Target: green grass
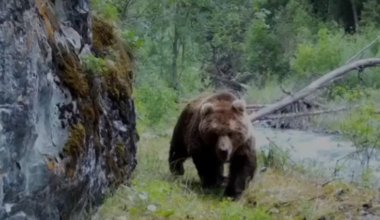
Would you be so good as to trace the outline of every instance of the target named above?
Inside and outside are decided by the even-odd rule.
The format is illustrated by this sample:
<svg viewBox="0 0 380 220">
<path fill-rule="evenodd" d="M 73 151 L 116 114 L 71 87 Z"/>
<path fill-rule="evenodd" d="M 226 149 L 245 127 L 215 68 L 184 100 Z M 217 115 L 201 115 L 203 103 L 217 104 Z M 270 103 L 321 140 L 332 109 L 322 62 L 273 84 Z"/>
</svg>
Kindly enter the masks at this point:
<svg viewBox="0 0 380 220">
<path fill-rule="evenodd" d="M 282 169 L 269 169 L 264 173 L 258 173 L 242 198 L 238 201 L 231 201 L 222 197 L 223 189 L 208 191 L 202 190 L 194 166 L 189 159 L 185 164 L 186 174 L 181 177 L 173 177 L 168 171 L 167 158 L 170 138 L 168 134 L 160 136 L 142 134 L 138 154 L 138 166 L 134 173 L 130 187 L 124 185 L 119 188 L 114 195 L 108 198 L 97 214 L 94 219 L 110 220 L 133 219 L 241 219 L 316 219 L 323 217 L 338 219 L 345 219 L 348 215 L 357 216 L 363 203 L 367 203 L 378 194 L 367 189 L 338 182 L 333 182 L 324 186 L 307 176 L 290 170 L 286 171 Z M 337 192 L 344 190 L 343 196 L 337 196 Z"/>
<path fill-rule="evenodd" d="M 147 138 L 141 141 L 138 156 L 139 163 L 132 182 L 132 187 L 122 186 L 115 194 L 115 195 L 107 200 L 98 215 L 99 219 L 118 219 L 122 216 L 128 216 L 127 219 L 232 219 L 268 219 L 272 219 L 269 215 L 265 213 L 264 209 L 247 206 L 240 202 L 233 202 L 222 197 L 223 190 L 216 190 L 207 192 L 203 191 L 199 184 L 195 169 L 189 160 L 186 163 L 186 172 L 185 176 L 176 178 L 170 175 L 167 164 L 168 140 L 168 136 L 160 137 Z"/>
<path fill-rule="evenodd" d="M 293 78 L 287 78 L 289 79 L 284 79 L 280 84 L 278 81 L 274 80 L 269 81 L 265 83 L 265 85 L 260 88 L 254 85 L 252 85 L 248 88 L 247 93 L 244 97 L 248 104 L 269 104 L 279 100 L 287 95 L 286 92 L 290 92 L 293 93 L 300 89 L 300 88 L 307 83 L 303 82 L 301 83 L 297 80 Z M 294 83 L 298 81 L 298 84 Z M 285 91 L 282 90 L 284 89 Z"/>
</svg>

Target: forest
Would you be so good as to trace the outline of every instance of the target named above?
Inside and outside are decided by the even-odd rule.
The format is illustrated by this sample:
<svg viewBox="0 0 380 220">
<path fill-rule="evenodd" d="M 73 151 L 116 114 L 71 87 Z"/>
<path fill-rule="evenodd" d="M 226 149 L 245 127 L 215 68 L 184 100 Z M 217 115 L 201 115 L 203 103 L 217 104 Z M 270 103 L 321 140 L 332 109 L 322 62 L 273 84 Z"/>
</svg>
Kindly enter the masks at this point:
<svg viewBox="0 0 380 220">
<path fill-rule="evenodd" d="M 362 59 L 380 57 L 380 0 L 232 0 L 228 1 L 204 0 L 92 0 L 91 5 L 94 15 L 115 26 L 133 54 L 136 71 L 133 91 L 137 115 L 137 126 L 140 137 L 137 170 L 133 175 L 132 186 L 124 186 L 108 199 L 96 215 L 97 219 L 380 219 L 378 163 L 376 163 L 380 146 L 380 71 L 379 67 L 363 68 L 359 67 L 297 101 L 255 122 L 259 133 L 264 126 L 270 134 L 262 138 L 265 146 L 258 146 L 260 159 L 259 173 L 243 198 L 237 202 L 221 199 L 219 191 L 207 192 L 200 188 L 195 170 L 190 162 L 186 165 L 192 170 L 179 179 L 170 175 L 167 164 L 167 153 L 174 124 L 181 110 L 189 100 L 201 93 L 218 89 L 231 89 L 246 100 L 250 111 L 256 111 L 295 93 L 324 75 L 340 67 Z M 280 146 L 285 142 L 275 138 L 286 135 L 282 140 L 303 134 L 317 135 L 321 138 L 331 134 L 350 143 L 353 150 L 341 154 L 333 163 L 334 174 L 326 174 L 315 164 L 307 165 L 296 162 L 293 154 Z M 351 162 L 338 164 L 347 160 L 356 160 L 359 173 L 355 179 L 338 178 L 335 174 Z M 103 68 L 106 61 L 98 57 L 87 57 L 88 68 L 98 70 Z M 323 145 L 322 139 L 315 139 L 316 145 L 309 144 L 311 148 Z M 308 133 L 295 133 L 301 130 Z"/>
<path fill-rule="evenodd" d="M 178 103 L 182 102 L 195 94 L 211 88 L 229 88 L 240 92 L 245 95 L 249 103 L 268 103 L 283 95 L 281 88 L 289 92 L 299 90 L 318 77 L 353 60 L 378 56 L 378 35 L 379 17 L 377 12 L 378 2 L 373 0 L 359 1 L 233 1 L 224 2 L 204 1 L 99 1 L 93 0 L 93 9 L 107 20 L 118 25 L 123 36 L 136 52 L 136 65 L 138 69 L 136 76 L 136 99 L 142 121 L 151 126 L 157 126 L 169 116 L 173 115 Z M 343 83 L 339 83 L 328 89 L 323 97 L 328 101 L 336 100 L 353 93 L 374 94 L 379 84 L 375 68 L 350 77 Z"/>
</svg>

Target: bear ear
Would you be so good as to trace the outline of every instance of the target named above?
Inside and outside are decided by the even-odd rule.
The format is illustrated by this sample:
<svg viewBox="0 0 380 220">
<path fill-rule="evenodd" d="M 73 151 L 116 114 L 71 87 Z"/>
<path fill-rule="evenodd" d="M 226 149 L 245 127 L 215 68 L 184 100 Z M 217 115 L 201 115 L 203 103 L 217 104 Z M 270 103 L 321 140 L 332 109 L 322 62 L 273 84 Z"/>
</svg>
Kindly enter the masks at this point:
<svg viewBox="0 0 380 220">
<path fill-rule="evenodd" d="M 204 103 L 201 107 L 201 111 L 200 111 L 202 116 L 204 116 L 210 114 L 212 111 L 213 113 L 213 104 L 211 103 Z"/>
<path fill-rule="evenodd" d="M 232 107 L 233 109 L 241 113 L 243 113 L 244 112 L 246 108 L 246 104 L 244 100 L 235 100 L 234 102 L 233 100 Z"/>
</svg>

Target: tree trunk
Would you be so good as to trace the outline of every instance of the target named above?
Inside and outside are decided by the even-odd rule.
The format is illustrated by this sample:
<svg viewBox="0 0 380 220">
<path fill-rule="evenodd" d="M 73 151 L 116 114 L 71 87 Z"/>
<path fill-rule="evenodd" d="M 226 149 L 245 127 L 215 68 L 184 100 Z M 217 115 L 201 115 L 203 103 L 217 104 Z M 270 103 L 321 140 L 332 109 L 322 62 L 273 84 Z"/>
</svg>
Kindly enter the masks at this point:
<svg viewBox="0 0 380 220">
<path fill-rule="evenodd" d="M 359 24 L 357 10 L 356 4 L 355 0 L 350 0 L 351 6 L 352 6 L 352 10 L 354 22 L 355 33 L 356 32 L 359 30 Z"/>
<path fill-rule="evenodd" d="M 172 79 L 171 77 L 172 87 L 173 89 L 177 90 L 179 89 L 178 74 L 177 62 L 178 58 L 179 51 L 179 37 L 177 19 L 177 7 L 175 4 L 174 9 L 174 21 L 173 19 L 174 27 L 174 32 L 172 48 Z"/>
</svg>

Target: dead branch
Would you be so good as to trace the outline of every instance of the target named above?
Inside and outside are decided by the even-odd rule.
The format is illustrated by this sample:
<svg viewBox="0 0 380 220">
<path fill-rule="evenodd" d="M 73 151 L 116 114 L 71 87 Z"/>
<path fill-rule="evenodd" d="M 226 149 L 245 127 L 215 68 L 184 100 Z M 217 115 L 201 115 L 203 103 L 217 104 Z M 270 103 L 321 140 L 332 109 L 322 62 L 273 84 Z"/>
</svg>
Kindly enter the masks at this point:
<svg viewBox="0 0 380 220">
<path fill-rule="evenodd" d="M 218 76 L 210 76 L 213 78 L 217 80 L 230 86 L 239 90 L 245 90 L 249 87 L 247 85 L 237 82 L 233 80 L 226 79 L 222 77 Z"/>
<path fill-rule="evenodd" d="M 280 83 L 280 88 L 284 94 L 291 96 L 293 94 L 289 91 L 285 90 L 285 88 L 284 88 L 282 83 Z"/>
<path fill-rule="evenodd" d="M 265 107 L 254 113 L 250 114 L 250 119 L 253 121 L 257 120 L 274 112 L 275 111 L 280 109 L 288 105 L 309 95 L 317 90 L 321 87 L 331 84 L 336 78 L 342 76 L 347 73 L 353 70 L 358 69 L 360 70 L 369 67 L 374 67 L 380 65 L 380 58 L 370 58 L 368 59 L 364 59 L 353 62 L 340 67 L 326 74 L 318 79 L 314 81 L 306 87 L 295 93 L 290 96 L 287 96 L 281 100 L 266 107 Z"/>
<path fill-rule="evenodd" d="M 249 104 L 251 105 L 247 105 L 246 108 L 246 109 L 251 110 L 260 109 L 265 107 L 269 105 L 261 104 Z"/>
<path fill-rule="evenodd" d="M 346 64 L 347 64 L 353 61 L 354 60 L 365 51 L 371 47 L 379 40 L 380 40 L 380 35 L 378 36 L 372 41 L 358 52 L 353 56 L 351 58 L 347 60 Z"/>
</svg>

